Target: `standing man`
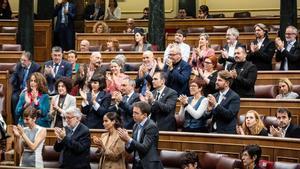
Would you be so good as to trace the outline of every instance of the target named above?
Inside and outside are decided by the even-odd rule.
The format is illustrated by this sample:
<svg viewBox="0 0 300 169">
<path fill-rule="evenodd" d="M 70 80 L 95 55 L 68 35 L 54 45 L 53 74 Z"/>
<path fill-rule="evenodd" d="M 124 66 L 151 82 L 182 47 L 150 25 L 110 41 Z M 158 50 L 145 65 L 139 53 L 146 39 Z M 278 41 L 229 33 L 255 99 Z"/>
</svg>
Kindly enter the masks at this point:
<svg viewBox="0 0 300 169">
<path fill-rule="evenodd" d="M 276 56 L 276 61 L 281 61 L 280 70 L 300 70 L 300 45 L 298 41 L 297 40 L 298 31 L 296 27 L 292 26 L 288 26 L 286 29 L 285 36 L 285 41 L 282 41 L 278 36 L 275 40 L 275 44 L 277 49 Z"/>
<path fill-rule="evenodd" d="M 30 52 L 23 52 L 21 56 L 20 61 L 21 62 L 17 63 L 15 70 L 10 79 L 10 82 L 12 86 L 12 96 L 11 100 L 12 112 L 14 120 L 16 120 L 14 116 L 15 109 L 17 105 L 19 98 L 20 93 L 25 89 L 27 88 L 27 81 L 31 75 L 31 74 L 35 72 L 39 72 L 41 68 L 40 65 L 32 61 L 32 56 Z M 17 121 L 15 121 L 15 124 L 17 124 Z"/>
<path fill-rule="evenodd" d="M 122 81 L 120 91 L 115 91 L 112 95 L 112 99 L 114 99 L 115 103 L 115 104 L 110 107 L 109 110 L 110 111 L 117 112 L 123 120 L 125 124 L 124 125 L 125 128 L 128 129 L 132 129 L 134 122 L 132 116 L 132 105 L 136 102 L 140 101 L 139 96 L 139 94 L 134 91 L 135 85 L 135 81 L 130 79 L 131 78 L 127 78 Z"/>
<path fill-rule="evenodd" d="M 163 62 L 166 63 L 166 62 L 169 57 L 170 49 L 173 45 L 173 44 L 177 44 L 181 50 L 182 59 L 187 62 L 188 62 L 190 55 L 190 46 L 188 44 L 184 43 L 185 39 L 187 35 L 186 32 L 180 29 L 178 29 L 175 34 L 174 39 L 174 43 L 168 45 L 164 53 L 164 58 Z"/>
<path fill-rule="evenodd" d="M 133 118 L 136 123 L 133 128 L 133 132 L 132 137 L 129 136 L 127 130 L 119 128 L 118 130 L 120 138 L 125 142 L 126 146 L 126 152 L 130 153 L 134 152 L 133 169 L 164 169 L 158 155 L 157 149 L 158 145 L 159 135 L 158 129 L 154 122 L 147 117 L 150 113 L 151 107 L 147 102 L 140 101 L 133 104 Z"/>
<path fill-rule="evenodd" d="M 71 49 L 74 49 L 75 33 L 74 28 L 74 21 L 76 10 L 75 5 L 67 0 L 57 0 L 57 3 L 54 9 L 54 17 L 57 17 L 57 19 L 54 31 L 58 36 L 60 44 L 64 51 L 67 51 Z"/>
<path fill-rule="evenodd" d="M 216 89 L 220 91 L 219 92 L 212 95 L 210 93 L 207 97 L 209 102 L 208 110 L 211 112 L 212 118 L 212 132 L 222 133 L 227 134 L 236 134 L 237 115 L 239 111 L 240 107 L 240 99 L 239 95 L 229 88 L 232 83 L 232 79 L 233 80 L 229 71 L 225 70 L 218 72 L 218 75 L 216 83 Z"/>
<path fill-rule="evenodd" d="M 191 72 L 191 67 L 182 57 L 182 52 L 179 46 L 175 44 L 171 44 L 169 48 L 170 48 L 168 54 L 169 56 L 165 63 L 163 70 L 166 74 L 167 79 L 166 82 L 166 86 L 167 86 L 177 91 L 178 96 L 179 95 L 183 94 L 187 95 L 189 94 L 189 90 L 188 85 L 189 79 Z"/>
<path fill-rule="evenodd" d="M 56 93 L 55 88 L 55 83 L 59 78 L 63 76 L 71 78 L 72 76 L 72 65 L 68 62 L 62 59 L 63 55 L 62 50 L 62 48 L 57 46 L 54 46 L 52 49 L 52 60 L 45 62 L 44 73 L 45 76 L 47 81 L 49 92 L 50 95 L 54 95 Z"/>
<path fill-rule="evenodd" d="M 296 138 L 300 138 L 300 127 L 291 123 L 292 118 L 291 120 L 292 115 L 290 111 L 288 109 L 284 108 L 278 108 L 276 114 L 277 120 L 279 123 L 278 129 L 273 126 L 270 126 L 270 134 L 275 137 L 283 137 Z"/>
<path fill-rule="evenodd" d="M 145 99 L 141 98 L 142 99 L 146 101 L 148 101 L 148 103 L 152 105 L 151 110 L 151 118 L 157 125 L 160 131 L 176 131 L 177 129 L 176 124 L 175 113 L 177 97 L 177 92 L 169 87 L 165 86 L 165 80 L 166 78 L 164 73 L 162 72 L 156 72 L 153 77 L 153 85 L 154 89 L 153 92 L 147 91 L 146 94 Z"/>
<path fill-rule="evenodd" d="M 55 128 L 54 130 L 57 141 L 55 142 L 54 149 L 56 152 L 60 152 L 60 156 L 59 161 L 61 164 L 60 168 L 73 169 L 90 169 L 90 145 L 91 147 L 90 133 L 88 127 L 79 122 L 82 118 L 82 114 L 78 108 L 73 108 L 66 111 L 65 119 L 67 123 L 67 127 L 61 128 Z"/>
<path fill-rule="evenodd" d="M 255 93 L 254 88 L 257 76 L 257 69 L 255 65 L 250 62 L 246 60 L 247 53 L 245 48 L 241 46 L 236 49 L 235 50 L 235 63 L 228 66 L 228 70 L 229 70 L 231 74 L 233 79 L 233 83 L 231 87 L 231 89 L 235 91 L 240 97 L 245 98 L 253 98 L 255 97 Z"/>
</svg>

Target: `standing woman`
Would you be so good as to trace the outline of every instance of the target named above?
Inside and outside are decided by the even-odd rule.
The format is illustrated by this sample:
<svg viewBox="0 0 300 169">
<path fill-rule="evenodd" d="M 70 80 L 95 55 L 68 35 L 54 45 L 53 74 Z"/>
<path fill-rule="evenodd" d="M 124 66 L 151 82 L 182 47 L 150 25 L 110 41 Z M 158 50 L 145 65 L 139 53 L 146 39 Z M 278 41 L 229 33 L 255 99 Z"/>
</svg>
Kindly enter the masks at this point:
<svg viewBox="0 0 300 169">
<path fill-rule="evenodd" d="M 198 68 L 203 68 L 203 61 L 209 56 L 215 55 L 215 53 L 214 49 L 210 48 L 209 45 L 209 35 L 206 33 L 201 33 L 199 37 L 199 42 L 198 47 L 193 50 L 191 59 L 190 59 L 189 63 L 192 67 L 193 68 L 197 67 Z"/>
<path fill-rule="evenodd" d="M 36 123 L 41 126 L 46 127 L 50 127 L 50 120 L 48 116 L 49 111 L 50 107 L 50 104 L 46 79 L 45 79 L 44 75 L 38 72 L 36 72 L 32 74 L 27 82 L 27 90 L 23 92 L 20 96 L 16 109 L 16 120 L 17 118 L 20 125 L 24 125 L 23 117 L 23 113 L 25 109 L 29 106 L 32 106 L 36 108 L 40 113 L 36 120 Z"/>
<path fill-rule="evenodd" d="M 203 96 L 203 92 L 202 91 L 204 86 L 206 85 L 204 81 L 197 78 L 195 80 L 191 81 L 189 85 L 191 97 L 188 97 L 184 95 L 180 95 L 178 99 L 181 104 L 181 107 L 179 113 L 180 117 L 184 117 L 184 122 L 183 131 L 190 132 L 208 132 L 208 130 L 206 126 L 206 118 L 202 116 L 205 116 L 208 104 L 208 99 Z"/>
<path fill-rule="evenodd" d="M 254 26 L 254 27 L 256 38 L 257 39 L 253 41 L 250 46 L 250 52 L 247 57 L 247 60 L 252 61 L 252 63 L 256 65 L 258 71 L 259 70 L 272 70 L 272 59 L 274 55 L 275 51 L 275 43 L 268 38 L 268 30 L 267 26 L 261 23 L 259 23 Z"/>
<path fill-rule="evenodd" d="M 12 19 L 12 13 L 10 5 L 8 1 L 9 0 L 0 0 L 0 6 L 1 4 L 0 9 L 0 19 Z"/>
<path fill-rule="evenodd" d="M 65 111 L 71 108 L 72 107 L 76 107 L 76 98 L 73 96 L 72 96 L 69 94 L 72 88 L 72 80 L 66 77 L 63 77 L 57 80 L 55 87 L 56 87 L 56 91 L 58 91 L 58 94 L 52 97 L 50 111 L 50 115 L 52 118 L 51 128 L 56 127 L 62 128 L 63 127 L 67 125 L 67 124 L 64 119 L 65 115 Z"/>
<path fill-rule="evenodd" d="M 128 78 L 128 75 L 124 74 L 121 70 L 123 69 L 121 61 L 116 59 L 113 59 L 110 64 L 111 74 L 107 74 L 107 91 L 111 93 L 115 92 L 116 91 L 120 91 L 120 88 L 122 83 L 124 79 Z"/>
<path fill-rule="evenodd" d="M 135 28 L 134 31 L 134 37 L 135 43 L 133 47 L 133 51 L 141 52 L 149 50 L 151 51 L 152 49 L 151 44 L 146 41 L 146 37 L 144 31 L 144 29 L 140 28 Z"/>
<path fill-rule="evenodd" d="M 120 20 L 121 18 L 121 10 L 118 6 L 117 0 L 109 0 L 109 3 L 107 9 L 105 13 L 105 20 Z"/>
<path fill-rule="evenodd" d="M 93 142 L 98 146 L 98 151 L 100 155 L 99 169 L 109 169 L 111 168 L 126 169 L 125 162 L 125 145 L 123 141 L 120 138 L 118 134 L 118 128 L 123 128 L 122 122 L 120 117 L 117 113 L 113 112 L 109 112 L 104 115 L 103 120 L 103 124 L 104 128 L 109 132 L 101 134 L 101 138 L 99 138 L 95 136 L 92 137 Z"/>
<path fill-rule="evenodd" d="M 23 128 L 19 125 L 13 127 L 14 136 L 19 138 L 21 137 L 24 148 L 23 154 L 22 154 L 20 162 L 20 166 L 23 167 L 29 167 L 42 168 L 44 167 L 43 162 L 42 155 L 42 151 L 44 143 L 46 136 L 46 129 L 40 126 L 35 123 L 37 118 L 38 113 L 36 109 L 32 106 L 28 106 L 24 111 L 23 116 L 25 124 L 27 127 Z"/>
<path fill-rule="evenodd" d="M 268 131 L 266 130 L 264 125 L 261 119 L 260 118 L 259 114 L 255 111 L 253 110 L 249 110 L 246 114 L 245 120 L 242 125 L 237 127 L 237 134 L 246 135 L 255 135 L 264 136 L 268 136 Z"/>
<path fill-rule="evenodd" d="M 96 76 L 94 75 L 91 80 L 90 83 L 89 88 L 90 86 L 90 92 L 86 92 L 81 89 L 80 90 L 80 94 L 83 99 L 82 104 L 82 113 L 86 115 L 86 119 L 84 123 L 88 128 L 93 129 L 103 129 L 103 118 L 104 114 L 106 114 L 109 107 L 111 103 L 111 94 L 105 91 L 106 87 L 106 80 L 104 76 Z"/>
</svg>

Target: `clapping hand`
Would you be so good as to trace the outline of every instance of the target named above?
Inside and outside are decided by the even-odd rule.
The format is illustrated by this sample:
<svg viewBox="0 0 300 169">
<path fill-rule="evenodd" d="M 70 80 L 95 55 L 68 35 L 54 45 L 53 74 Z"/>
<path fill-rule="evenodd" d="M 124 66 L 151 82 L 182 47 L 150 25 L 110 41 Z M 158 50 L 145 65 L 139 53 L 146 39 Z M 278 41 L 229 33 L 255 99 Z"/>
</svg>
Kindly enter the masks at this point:
<svg viewBox="0 0 300 169">
<path fill-rule="evenodd" d="M 180 95 L 178 99 L 180 101 L 181 105 L 189 104 L 188 103 L 188 97 L 185 95 Z"/>
<path fill-rule="evenodd" d="M 118 132 L 119 136 L 123 141 L 127 143 L 131 138 L 129 135 L 127 130 L 122 128 L 118 128 Z"/>
<path fill-rule="evenodd" d="M 258 45 L 255 45 L 253 42 L 252 44 L 251 42 L 250 47 L 251 52 L 256 52 L 258 49 Z"/>
<path fill-rule="evenodd" d="M 98 146 L 98 148 L 104 148 L 104 146 L 101 139 L 99 137 L 93 136 L 92 135 L 92 140 L 94 144 Z"/>
<path fill-rule="evenodd" d="M 56 136 L 58 140 L 61 140 L 59 141 L 63 140 L 66 135 L 66 133 L 65 128 L 61 128 L 55 127 L 54 130 Z"/>
<path fill-rule="evenodd" d="M 273 125 L 271 126 L 270 127 L 270 134 L 275 137 L 283 137 L 284 131 L 283 133 L 283 129 L 279 127 L 277 128 L 276 129 Z"/>
<path fill-rule="evenodd" d="M 278 37 L 276 38 L 275 39 L 275 44 L 278 50 L 282 50 L 284 47 L 284 42 Z"/>
</svg>

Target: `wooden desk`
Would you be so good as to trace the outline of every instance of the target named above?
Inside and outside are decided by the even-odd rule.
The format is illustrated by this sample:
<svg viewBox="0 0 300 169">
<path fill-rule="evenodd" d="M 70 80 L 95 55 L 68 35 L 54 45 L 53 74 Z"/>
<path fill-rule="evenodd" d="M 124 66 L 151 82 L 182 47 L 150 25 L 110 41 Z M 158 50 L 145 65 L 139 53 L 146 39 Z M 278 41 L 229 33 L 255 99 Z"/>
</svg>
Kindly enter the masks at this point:
<svg viewBox="0 0 300 169">
<path fill-rule="evenodd" d="M 53 30 L 52 25 L 52 20 L 35 20 L 34 23 L 34 51 L 35 49 L 34 60 L 37 62 L 42 62 L 49 59 L 50 58 L 52 43 L 52 34 Z M 13 27 L 17 27 L 18 25 L 18 20 L 0 20 L 0 28 L 6 26 Z"/>
<path fill-rule="evenodd" d="M 240 30 L 241 31 L 243 31 L 244 26 L 253 26 L 258 23 L 262 23 L 268 26 L 271 25 L 279 25 L 280 23 L 280 18 L 278 17 L 253 17 L 249 18 L 220 18 L 204 19 L 206 20 L 200 19 L 165 19 L 165 29 L 168 30 L 184 29 L 185 31 L 187 28 L 196 27 L 204 27 L 206 32 L 212 32 L 213 30 L 213 26 L 225 26 L 234 27 Z M 122 31 L 126 29 L 126 21 L 124 20 L 120 20 L 116 21 L 106 21 L 112 32 L 116 33 L 117 32 L 121 33 Z M 87 33 L 91 33 L 93 28 L 93 25 L 97 22 L 95 21 L 88 21 L 86 20 L 84 24 L 85 24 L 85 29 L 83 30 Z M 146 20 L 135 20 L 135 23 L 136 27 L 148 27 L 148 21 Z M 300 27 L 300 19 L 298 16 L 297 21 L 298 24 L 297 27 Z"/>
<path fill-rule="evenodd" d="M 16 63 L 20 61 L 21 55 L 24 52 L 22 51 L 0 51 L 0 63 Z"/>
<path fill-rule="evenodd" d="M 0 33 L 0 45 L 5 44 L 16 44 L 16 33 Z"/>
<path fill-rule="evenodd" d="M 300 71 L 259 71 L 257 76 L 256 85 L 272 84 L 277 85 L 280 78 L 289 78 L 293 84 L 298 85 L 300 84 Z"/>
</svg>

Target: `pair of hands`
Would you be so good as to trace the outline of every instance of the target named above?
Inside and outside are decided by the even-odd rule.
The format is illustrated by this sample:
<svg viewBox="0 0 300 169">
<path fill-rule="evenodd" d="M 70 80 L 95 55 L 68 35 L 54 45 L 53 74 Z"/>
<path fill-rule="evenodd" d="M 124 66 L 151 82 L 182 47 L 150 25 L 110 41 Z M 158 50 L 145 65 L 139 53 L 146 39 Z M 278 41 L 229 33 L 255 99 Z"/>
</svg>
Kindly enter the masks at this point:
<svg viewBox="0 0 300 169">
<path fill-rule="evenodd" d="M 87 101 L 87 93 L 81 89 L 79 91 L 80 96 L 82 97 L 84 101 Z M 93 91 L 93 90 L 91 91 L 92 95 L 92 99 L 91 100 L 93 104 L 96 102 L 97 95 L 98 94 Z"/>
<path fill-rule="evenodd" d="M 61 128 L 55 127 L 54 130 L 56 138 L 61 141 L 62 140 L 65 138 L 66 134 L 65 128 Z"/>
<path fill-rule="evenodd" d="M 123 97 L 121 93 L 122 92 L 116 91 L 112 93 L 112 99 L 114 99 L 116 103 L 120 103 L 123 99 Z"/>
<path fill-rule="evenodd" d="M 185 105 L 188 104 L 188 97 L 185 95 L 180 95 L 178 98 L 178 99 L 181 104 L 181 105 Z"/>
<path fill-rule="evenodd" d="M 169 57 L 166 61 L 166 66 L 167 64 L 168 68 L 170 71 L 173 70 L 174 66 L 173 68 L 173 62 Z"/>
<path fill-rule="evenodd" d="M 208 100 L 208 109 L 207 107 L 208 111 L 210 111 L 214 108 L 217 103 L 216 99 L 212 94 L 208 94 L 207 98 Z"/>
<path fill-rule="evenodd" d="M 139 97 L 141 101 L 146 101 L 144 102 L 152 103 L 154 101 L 154 97 L 151 91 L 147 90 L 145 93 L 145 95 L 144 97 L 141 93 Z"/>
<path fill-rule="evenodd" d="M 33 101 L 36 106 L 38 103 L 38 95 L 39 91 L 38 93 L 37 89 L 32 89 L 31 93 L 31 97 L 30 99 L 28 91 L 25 95 L 25 103 L 28 105 L 30 105 L 32 101 Z"/>
<path fill-rule="evenodd" d="M 284 47 L 284 42 L 279 38 L 281 37 L 277 37 L 276 39 L 275 37 L 275 44 L 277 48 L 277 49 L 281 51 Z"/>
<path fill-rule="evenodd" d="M 15 136 L 18 137 L 22 136 L 24 134 L 24 130 L 23 130 L 22 126 L 19 125 L 15 126 L 14 124 L 13 129 L 13 131 Z"/>
</svg>

